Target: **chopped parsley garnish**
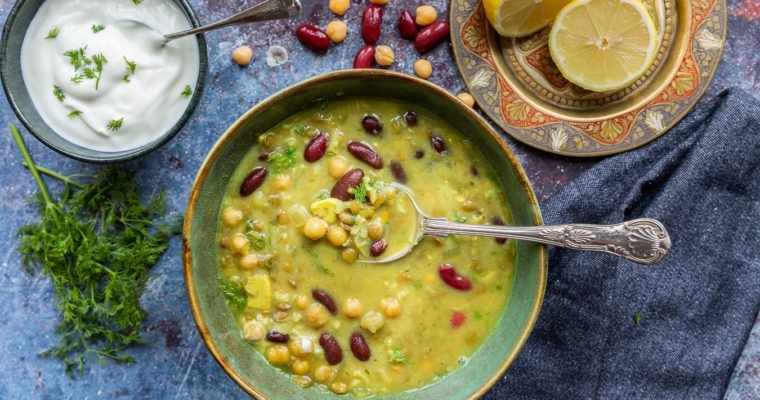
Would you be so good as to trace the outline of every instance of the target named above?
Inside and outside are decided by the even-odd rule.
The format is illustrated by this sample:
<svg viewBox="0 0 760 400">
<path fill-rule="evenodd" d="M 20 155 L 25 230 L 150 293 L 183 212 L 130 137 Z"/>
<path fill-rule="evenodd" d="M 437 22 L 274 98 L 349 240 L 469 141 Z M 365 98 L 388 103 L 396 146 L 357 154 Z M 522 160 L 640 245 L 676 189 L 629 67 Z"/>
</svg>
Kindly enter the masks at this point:
<svg viewBox="0 0 760 400">
<path fill-rule="evenodd" d="M 99 85 L 99 81 L 102 73 L 103 67 L 108 61 L 102 53 L 95 54 L 91 58 L 87 57 L 86 52 L 87 46 L 82 47 L 82 48 L 69 50 L 64 53 L 65 56 L 69 58 L 70 63 L 74 69 L 75 74 L 72 76 L 71 81 L 78 84 L 82 82 L 84 78 L 91 79 L 95 79 L 95 89 L 97 90 Z M 82 74 L 77 73 L 82 68 Z M 94 63 L 94 69 L 92 66 Z"/>
<path fill-rule="evenodd" d="M 296 148 L 293 146 L 289 146 L 287 147 L 279 147 L 272 152 L 269 156 L 268 161 L 273 164 L 273 171 L 275 174 L 280 172 L 295 165 L 296 159 Z"/>
<path fill-rule="evenodd" d="M 219 286 L 223 294 L 228 305 L 238 310 L 242 310 L 245 306 L 247 300 L 245 291 L 242 285 L 238 283 L 228 282 L 220 278 L 219 281 Z"/>
<path fill-rule="evenodd" d="M 395 363 L 405 363 L 407 362 L 404 351 L 401 349 L 394 349 L 389 351 L 389 361 Z"/>
<path fill-rule="evenodd" d="M 364 202 L 365 199 L 367 195 L 368 185 L 366 181 L 362 180 L 359 185 L 355 188 L 353 193 L 354 195 L 355 200 L 359 202 Z"/>
<path fill-rule="evenodd" d="M 476 310 L 475 312 L 474 310 L 473 316 L 476 320 L 480 320 L 484 317 L 483 316 L 481 312 Z"/>
<path fill-rule="evenodd" d="M 304 135 L 306 130 L 306 126 L 302 125 L 298 125 L 298 126 L 294 128 L 293 132 L 298 135 L 302 136 Z"/>
<path fill-rule="evenodd" d="M 123 117 L 117 120 L 112 120 L 108 122 L 107 126 L 107 130 L 111 131 L 115 131 L 121 128 L 123 121 Z"/>
<path fill-rule="evenodd" d="M 82 114 L 82 111 L 78 110 L 73 110 L 66 116 L 69 118 L 73 118 L 78 116 Z"/>
<path fill-rule="evenodd" d="M 95 34 L 101 31 L 106 28 L 102 25 L 97 25 L 93 24 L 91 27 L 91 29 L 93 32 Z"/>
<path fill-rule="evenodd" d="M 132 0 L 135 5 L 138 5 L 142 3 L 142 0 Z"/>
<path fill-rule="evenodd" d="M 85 56 L 86 46 L 81 48 L 69 50 L 63 54 L 69 58 L 70 63 L 74 68 L 75 72 L 79 70 L 83 65 L 91 65 L 91 60 Z"/>
<path fill-rule="evenodd" d="M 57 97 L 57 98 L 61 103 L 65 98 L 66 97 L 65 95 L 59 86 L 55 85 L 54 86 L 53 94 Z"/>
<path fill-rule="evenodd" d="M 127 65 L 127 69 L 129 70 L 130 74 L 134 74 L 137 64 L 134 62 L 130 61 L 124 57 L 123 57 L 125 62 Z"/>
<path fill-rule="evenodd" d="M 93 55 L 92 60 L 95 63 L 96 67 L 97 76 L 96 77 L 95 88 L 97 91 L 103 68 L 103 64 L 107 63 L 108 62 L 106 58 L 104 57 L 102 53 L 97 54 Z"/>
<path fill-rule="evenodd" d="M 50 29 L 45 39 L 53 39 L 57 37 L 59 33 L 59 32 L 58 28 L 54 28 L 56 27 Z"/>
<path fill-rule="evenodd" d="M 186 85 L 181 93 L 181 94 L 184 98 L 189 99 L 191 96 L 193 92 L 192 88 L 188 85 Z"/>
</svg>

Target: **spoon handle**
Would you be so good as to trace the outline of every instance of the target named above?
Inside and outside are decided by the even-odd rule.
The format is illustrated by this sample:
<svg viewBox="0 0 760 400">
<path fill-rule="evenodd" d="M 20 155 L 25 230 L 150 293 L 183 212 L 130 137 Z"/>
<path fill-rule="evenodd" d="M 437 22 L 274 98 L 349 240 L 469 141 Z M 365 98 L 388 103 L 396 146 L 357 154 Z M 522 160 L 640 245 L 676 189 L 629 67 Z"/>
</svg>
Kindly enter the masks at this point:
<svg viewBox="0 0 760 400">
<path fill-rule="evenodd" d="M 433 218 L 425 217 L 423 230 L 424 234 L 444 237 L 450 234 L 457 234 L 509 238 L 537 242 L 571 249 L 604 252 L 614 254 L 634 262 L 646 265 L 651 265 L 661 260 L 667 253 L 671 246 L 670 238 L 664 226 L 657 220 L 646 218 L 636 219 L 612 225 L 569 224 L 527 227 L 517 227 L 494 225 L 476 225 L 451 222 L 444 218 Z"/>
<path fill-rule="evenodd" d="M 204 32 L 223 27 L 236 24 L 256 22 L 280 19 L 291 17 L 300 13 L 301 8 L 301 4 L 299 0 L 264 0 L 250 8 L 242 11 L 223 20 L 196 28 L 165 35 L 166 40 L 172 40 L 186 36 Z"/>
</svg>

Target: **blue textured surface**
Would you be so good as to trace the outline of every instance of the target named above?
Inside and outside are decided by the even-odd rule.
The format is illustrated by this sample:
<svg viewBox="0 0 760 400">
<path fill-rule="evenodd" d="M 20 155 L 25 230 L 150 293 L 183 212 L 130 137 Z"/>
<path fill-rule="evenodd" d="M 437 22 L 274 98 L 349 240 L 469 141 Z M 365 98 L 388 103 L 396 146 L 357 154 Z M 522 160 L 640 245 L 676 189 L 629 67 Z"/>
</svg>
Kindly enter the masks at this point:
<svg viewBox="0 0 760 400">
<path fill-rule="evenodd" d="M 15 233 L 20 226 L 38 217 L 24 200 L 36 191 L 35 185 L 21 164 L 21 158 L 7 129 L 10 124 L 21 125 L 3 96 L 0 100 L 0 157 L 3 163 L 2 180 L 5 196 L 0 206 L 3 228 L 0 232 L 0 300 L 4 307 L 0 320 L 0 359 L 3 365 L 0 377 L 0 399 L 32 398 L 55 399 L 137 398 L 192 399 L 243 398 L 248 397 L 217 365 L 201 340 L 191 316 L 184 288 L 179 240 L 174 239 L 168 251 L 153 270 L 155 276 L 142 300 L 149 317 L 141 332 L 148 343 L 128 350 L 139 361 L 133 365 L 110 363 L 104 366 L 95 365 L 77 380 L 68 379 L 57 361 L 42 359 L 36 355 L 57 341 L 53 329 L 58 318 L 49 280 L 41 275 L 29 276 L 20 264 Z M 229 28 L 207 34 L 210 69 L 205 92 L 197 110 L 182 132 L 160 150 L 125 165 L 138 171 L 137 175 L 145 193 L 154 193 L 166 187 L 170 194 L 170 208 L 173 213 L 183 213 L 195 173 L 214 142 L 237 117 L 254 104 L 278 90 L 317 73 L 351 67 L 353 56 L 361 45 L 358 29 L 363 4 L 353 0 L 345 19 L 349 29 L 347 41 L 331 48 L 326 56 L 317 56 L 302 47 L 292 35 L 297 23 L 284 21 Z M 727 86 L 739 86 L 760 99 L 760 6 L 756 0 L 730 2 L 729 38 L 721 65 L 703 102 Z M 506 137 L 527 170 L 539 198 L 543 201 L 561 186 L 598 161 L 567 159 L 527 148 Z M 727 392 L 727 398 L 757 398 L 760 393 L 760 329 L 757 325 Z M 380 42 L 390 44 L 395 48 L 397 61 L 390 69 L 410 73 L 418 55 L 408 41 L 400 40 L 392 26 L 401 8 L 413 9 L 418 4 L 409 0 L 392 0 L 386 7 L 386 24 Z M 430 80 L 457 94 L 465 89 L 448 45 L 442 45 L 424 56 L 433 63 L 434 73 Z M 70 160 L 46 148 L 22 129 L 22 133 L 35 160 L 40 164 L 67 174 L 94 172 L 100 167 Z M 212 22 L 243 8 L 245 4 L 213 0 L 192 0 L 201 22 Z M 278 67 L 268 67 L 264 59 L 267 47 L 280 44 L 289 51 L 291 62 Z M 243 43 L 254 49 L 254 62 L 242 69 L 230 60 L 232 50 Z M 332 17 L 326 7 L 321 13 L 309 19 L 323 27 Z M 444 0 L 429 1 L 445 19 L 448 14 L 448 2 Z M 12 5 L 12 1 L 0 0 L 0 21 L 4 22 Z"/>
</svg>

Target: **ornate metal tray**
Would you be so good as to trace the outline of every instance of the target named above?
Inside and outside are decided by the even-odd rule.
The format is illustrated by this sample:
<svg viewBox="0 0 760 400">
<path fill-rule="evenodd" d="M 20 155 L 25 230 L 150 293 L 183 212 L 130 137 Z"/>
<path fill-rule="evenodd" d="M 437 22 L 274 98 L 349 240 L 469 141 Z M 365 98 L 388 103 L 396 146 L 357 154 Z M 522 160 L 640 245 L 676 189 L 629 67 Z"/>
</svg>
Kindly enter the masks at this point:
<svg viewBox="0 0 760 400">
<path fill-rule="evenodd" d="M 687 114 L 704 93 L 717 68 L 726 39 L 727 13 L 725 0 L 644 0 L 658 27 L 660 48 L 653 66 L 635 84 L 618 91 L 598 93 L 583 90 L 565 80 L 550 58 L 547 41 L 549 28 L 520 39 L 501 38 L 489 26 L 480 0 L 452 0 L 450 12 L 451 36 L 455 59 L 467 86 L 481 108 L 495 123 L 516 139 L 531 146 L 558 154 L 581 157 L 614 154 L 640 146 L 660 136 Z"/>
</svg>

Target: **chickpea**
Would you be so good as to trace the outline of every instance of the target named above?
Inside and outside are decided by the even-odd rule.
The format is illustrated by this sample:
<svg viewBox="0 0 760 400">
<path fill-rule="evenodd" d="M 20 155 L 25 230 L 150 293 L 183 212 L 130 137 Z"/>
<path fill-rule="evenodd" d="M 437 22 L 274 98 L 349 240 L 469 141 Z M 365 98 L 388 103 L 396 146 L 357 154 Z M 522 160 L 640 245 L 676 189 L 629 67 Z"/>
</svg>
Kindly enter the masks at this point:
<svg viewBox="0 0 760 400">
<path fill-rule="evenodd" d="M 366 329 L 372 333 L 375 333 L 381 329 L 384 325 L 384 320 L 383 315 L 376 311 L 368 311 L 362 318 L 360 324 L 364 329 Z"/>
<path fill-rule="evenodd" d="M 287 346 L 282 344 L 278 344 L 269 348 L 266 353 L 267 359 L 270 363 L 275 364 L 284 364 L 290 362 L 290 352 Z"/>
<path fill-rule="evenodd" d="M 337 20 L 332 20 L 327 26 L 325 32 L 332 42 L 337 43 L 341 42 L 345 39 L 347 32 L 347 27 L 345 23 L 341 21 Z"/>
<path fill-rule="evenodd" d="M 246 66 L 251 62 L 253 54 L 251 47 L 244 45 L 236 48 L 232 53 L 232 58 L 238 65 L 242 66 Z"/>
<path fill-rule="evenodd" d="M 236 234 L 233 238 L 231 243 L 231 247 L 234 252 L 241 254 L 247 254 L 250 244 L 248 238 L 243 234 Z"/>
<path fill-rule="evenodd" d="M 250 270 L 256 268 L 258 264 L 259 259 L 257 254 L 248 254 L 242 257 L 241 257 L 238 264 L 240 268 Z"/>
<path fill-rule="evenodd" d="M 296 337 L 290 344 L 290 350 L 293 355 L 297 357 L 303 357 L 312 354 L 314 350 L 314 345 L 311 339 L 307 337 Z"/>
<path fill-rule="evenodd" d="M 466 92 L 462 92 L 457 95 L 458 98 L 470 107 L 474 107 L 475 101 L 472 95 Z"/>
<path fill-rule="evenodd" d="M 384 315 L 390 318 L 394 318 L 400 314 L 401 307 L 401 303 L 397 298 L 393 297 L 386 297 L 381 300 L 379 306 L 380 309 Z"/>
<path fill-rule="evenodd" d="M 375 47 L 375 60 L 379 65 L 384 67 L 389 66 L 393 63 L 395 59 L 395 55 L 392 48 L 386 45 L 380 45 Z"/>
<path fill-rule="evenodd" d="M 295 300 L 295 304 L 299 309 L 303 310 L 307 308 L 309 304 L 309 298 L 305 295 L 298 295 Z"/>
<path fill-rule="evenodd" d="M 418 59 L 414 64 L 414 70 L 417 75 L 422 78 L 426 79 L 430 77 L 432 73 L 432 64 L 428 60 L 422 59 Z"/>
<path fill-rule="evenodd" d="M 355 249 L 351 248 L 346 248 L 341 252 L 341 256 L 344 261 L 351 263 L 355 261 L 358 257 L 358 253 Z"/>
<path fill-rule="evenodd" d="M 362 315 L 363 309 L 361 302 L 355 298 L 346 299 L 342 308 L 343 313 L 346 317 L 351 318 L 356 318 Z"/>
<path fill-rule="evenodd" d="M 304 234 L 308 237 L 313 240 L 317 240 L 321 238 L 326 234 L 328 227 L 328 223 L 324 220 L 318 217 L 313 217 L 306 221 L 303 230 Z"/>
<path fill-rule="evenodd" d="M 337 179 L 341 177 L 348 169 L 349 165 L 346 159 L 342 157 L 333 157 L 330 161 L 328 165 L 328 172 L 330 176 Z"/>
<path fill-rule="evenodd" d="M 314 379 L 319 382 L 326 382 L 332 379 L 335 375 L 335 371 L 330 367 L 326 365 L 318 366 L 314 372 Z"/>
<path fill-rule="evenodd" d="M 225 225 L 229 227 L 233 227 L 242 221 L 243 217 L 242 211 L 234 207 L 228 207 L 223 211 L 222 216 L 222 221 Z"/>
<path fill-rule="evenodd" d="M 306 311 L 305 320 L 306 324 L 311 327 L 315 329 L 320 328 L 326 324 L 328 319 L 328 314 L 325 308 L 320 304 L 315 303 L 310 305 Z"/>
<path fill-rule="evenodd" d="M 345 229 L 340 226 L 336 225 L 329 229 L 327 236 L 329 242 L 335 246 L 339 246 L 343 244 L 347 240 L 348 234 Z"/>
<path fill-rule="evenodd" d="M 383 227 L 381 222 L 379 218 L 376 218 L 369 222 L 367 226 L 367 231 L 368 237 L 374 240 L 377 240 L 381 238 L 383 233 Z"/>
<path fill-rule="evenodd" d="M 297 360 L 293 362 L 292 366 L 293 372 L 299 375 L 303 375 L 309 372 L 310 366 L 309 362 L 305 360 Z"/>
<path fill-rule="evenodd" d="M 341 16 L 345 14 L 350 4 L 350 0 L 329 0 L 329 9 L 335 14 Z"/>
<path fill-rule="evenodd" d="M 245 324 L 243 329 L 244 337 L 247 341 L 251 342 L 255 342 L 260 340 L 264 338 L 266 333 L 264 327 L 259 321 L 252 320 Z"/>
<path fill-rule="evenodd" d="M 293 382 L 299 386 L 305 388 L 309 387 L 312 383 L 312 379 L 308 376 L 304 375 L 298 375 L 293 378 Z"/>
<path fill-rule="evenodd" d="M 292 184 L 292 179 L 290 175 L 285 174 L 283 175 L 277 175 L 275 178 L 274 182 L 274 186 L 277 190 L 284 191 L 290 188 Z"/>
<path fill-rule="evenodd" d="M 348 392 L 348 386 L 346 383 L 338 381 L 334 381 L 330 386 L 331 391 L 335 393 L 336 394 L 344 394 Z M 379 0 L 374 0 L 373 3 Z"/>
<path fill-rule="evenodd" d="M 432 6 L 428 5 L 424 5 L 416 8 L 416 16 L 415 20 L 416 24 L 422 26 L 426 26 L 432 24 L 437 18 L 437 11 Z"/>
</svg>

